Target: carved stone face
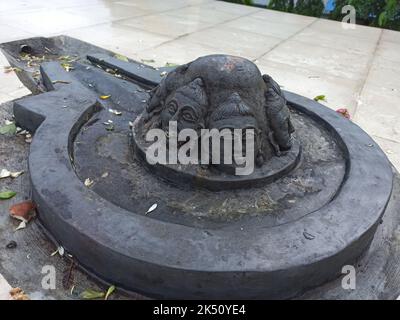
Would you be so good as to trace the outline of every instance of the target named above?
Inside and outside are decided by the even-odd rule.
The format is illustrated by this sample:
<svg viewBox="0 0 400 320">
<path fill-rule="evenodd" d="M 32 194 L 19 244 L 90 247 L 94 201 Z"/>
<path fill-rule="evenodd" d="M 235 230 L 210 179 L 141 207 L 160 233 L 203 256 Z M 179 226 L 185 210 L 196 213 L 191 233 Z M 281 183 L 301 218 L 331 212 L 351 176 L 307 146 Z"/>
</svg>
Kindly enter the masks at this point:
<svg viewBox="0 0 400 320">
<path fill-rule="evenodd" d="M 236 138 L 242 140 L 242 156 L 246 156 L 246 152 L 253 152 L 255 159 L 257 159 L 260 148 L 261 141 L 260 136 L 261 131 L 255 116 L 250 107 L 245 104 L 237 92 L 235 92 L 224 102 L 215 109 L 211 114 L 208 127 L 211 129 L 217 129 L 220 131 L 225 129 L 230 130 L 233 138 L 235 134 L 235 129 L 240 129 L 241 136 Z M 246 145 L 246 133 L 253 139 L 254 143 L 252 147 Z M 224 149 L 223 143 L 220 144 L 220 151 L 221 159 L 223 159 Z M 235 167 L 235 163 L 233 158 L 233 167 Z M 234 154 L 234 150 L 232 150 L 232 154 Z"/>
<path fill-rule="evenodd" d="M 190 83 L 190 84 L 179 89 L 172 93 L 166 98 L 165 103 L 160 115 L 162 130 L 168 130 L 170 120 L 171 121 L 176 121 L 178 132 L 183 129 L 188 128 L 195 130 L 201 129 L 205 127 L 205 118 L 207 111 L 207 101 L 205 93 L 202 87 L 202 83 L 201 79 L 196 79 Z"/>
</svg>

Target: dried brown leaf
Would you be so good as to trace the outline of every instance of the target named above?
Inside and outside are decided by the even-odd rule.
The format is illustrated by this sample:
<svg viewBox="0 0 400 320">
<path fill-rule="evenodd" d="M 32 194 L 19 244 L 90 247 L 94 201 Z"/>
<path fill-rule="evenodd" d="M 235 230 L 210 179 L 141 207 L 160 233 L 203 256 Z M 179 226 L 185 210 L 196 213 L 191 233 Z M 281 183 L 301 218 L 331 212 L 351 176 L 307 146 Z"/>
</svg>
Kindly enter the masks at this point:
<svg viewBox="0 0 400 320">
<path fill-rule="evenodd" d="M 26 223 L 30 221 L 35 215 L 36 204 L 32 201 L 28 200 L 30 201 L 23 201 L 23 202 L 12 205 L 9 209 L 11 217 L 17 219 Z"/>
</svg>

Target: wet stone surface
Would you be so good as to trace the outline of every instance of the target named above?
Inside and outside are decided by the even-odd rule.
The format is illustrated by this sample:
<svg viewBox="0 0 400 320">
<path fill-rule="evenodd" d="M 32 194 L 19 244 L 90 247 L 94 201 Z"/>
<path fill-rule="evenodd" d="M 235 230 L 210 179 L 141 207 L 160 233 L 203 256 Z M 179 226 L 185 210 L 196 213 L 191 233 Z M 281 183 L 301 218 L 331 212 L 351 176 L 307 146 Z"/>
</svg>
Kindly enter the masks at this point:
<svg viewBox="0 0 400 320">
<path fill-rule="evenodd" d="M 311 100 L 289 92 L 284 92 L 293 109 L 292 122 L 296 129 L 295 138 L 303 148 L 301 160 L 296 168 L 274 183 L 252 188 L 215 192 L 200 188 L 190 188 L 165 182 L 157 173 L 139 163 L 130 148 L 130 124 L 143 110 L 148 100 L 149 82 L 140 84 L 142 78 L 161 74 L 159 70 L 150 68 L 133 61 L 123 63 L 112 55 L 92 64 L 83 52 L 91 46 L 71 39 L 60 39 L 82 49 L 80 57 L 69 72 L 56 61 L 41 64 L 41 85 L 49 92 L 14 103 L 15 116 L 20 125 L 37 130 L 32 142 L 29 162 L 32 197 L 39 207 L 39 219 L 61 244 L 87 270 L 104 279 L 111 279 L 114 285 L 154 297 L 185 298 L 191 297 L 276 298 L 290 298 L 334 279 L 322 292 L 317 290 L 316 296 L 345 295 L 339 290 L 340 272 L 344 264 L 355 264 L 361 273 L 364 266 L 387 271 L 386 285 L 379 284 L 379 279 L 364 279 L 364 284 L 378 284 L 379 290 L 360 292 L 356 296 L 393 296 L 393 287 L 388 285 L 399 268 L 389 273 L 393 260 L 376 252 L 380 248 L 396 251 L 398 218 L 398 200 L 394 195 L 390 204 L 393 173 L 384 154 L 363 131 L 336 113 Z M 22 242 L 5 233 L 4 250 L 20 253 Z M 0 271 L 9 278 L 14 269 L 16 279 L 21 277 L 21 272 L 15 272 L 15 261 L 5 260 Z M 140 70 L 140 76 L 128 79 L 121 75 L 133 74 L 125 66 Z M 11 44 L 9 60 L 12 65 L 19 65 L 11 50 L 19 44 Z M 120 74 L 103 67 L 121 65 Z M 17 248 L 9 249 L 6 245 L 13 240 L 17 242 Z M 41 38 L 31 42 L 41 50 Z M 159 206 L 145 217 L 146 211 L 155 204 Z M 243 104 L 220 104 L 231 109 Z M 38 270 L 36 258 L 29 271 Z M 32 78 L 20 79 L 33 86 Z M 287 132 L 273 127 L 274 133 Z M 390 212 L 380 221 L 386 208 Z M 22 75 L 29 76 L 29 72 L 23 70 Z M 43 234 L 37 230 L 37 235 L 42 239 Z M 375 190 L 373 198 L 368 193 Z"/>
</svg>

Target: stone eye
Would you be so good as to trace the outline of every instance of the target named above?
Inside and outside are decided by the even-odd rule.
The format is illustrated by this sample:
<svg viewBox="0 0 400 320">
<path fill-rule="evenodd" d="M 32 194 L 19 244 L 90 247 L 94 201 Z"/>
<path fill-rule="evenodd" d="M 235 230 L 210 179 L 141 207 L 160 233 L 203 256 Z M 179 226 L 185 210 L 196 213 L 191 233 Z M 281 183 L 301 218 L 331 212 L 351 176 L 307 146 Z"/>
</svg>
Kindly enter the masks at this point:
<svg viewBox="0 0 400 320">
<path fill-rule="evenodd" d="M 177 109 L 177 104 L 173 101 L 169 102 L 169 103 L 167 107 L 168 112 L 172 115 L 176 113 Z"/>
<path fill-rule="evenodd" d="M 183 111 L 182 116 L 183 119 L 188 122 L 194 122 L 198 119 L 197 118 L 193 113 L 188 110 L 184 110 L 186 111 Z"/>
</svg>

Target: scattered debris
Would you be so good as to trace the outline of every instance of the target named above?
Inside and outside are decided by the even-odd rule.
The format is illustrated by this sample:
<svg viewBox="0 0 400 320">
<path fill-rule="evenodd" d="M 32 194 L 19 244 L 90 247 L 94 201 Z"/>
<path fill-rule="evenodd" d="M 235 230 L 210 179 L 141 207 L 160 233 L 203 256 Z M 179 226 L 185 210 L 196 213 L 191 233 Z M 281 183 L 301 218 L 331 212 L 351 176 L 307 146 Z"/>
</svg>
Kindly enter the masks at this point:
<svg viewBox="0 0 400 320">
<path fill-rule="evenodd" d="M 31 143 L 32 142 L 32 138 L 31 133 L 30 135 L 29 133 L 25 135 L 25 142 L 27 143 Z"/>
<path fill-rule="evenodd" d="M 12 241 L 9 242 L 6 246 L 7 249 L 13 249 L 17 247 L 17 243 L 16 242 L 12 240 Z"/>
<path fill-rule="evenodd" d="M 10 293 L 9 291 L 12 300 L 30 300 L 29 298 L 21 288 L 17 287 L 10 290 Z"/>
<path fill-rule="evenodd" d="M 87 187 L 91 187 L 94 183 L 94 181 L 89 178 L 87 178 L 86 180 L 85 178 L 84 185 Z"/>
<path fill-rule="evenodd" d="M 45 46 L 46 47 L 44 47 L 46 51 L 52 54 L 54 54 L 50 49 Z"/>
<path fill-rule="evenodd" d="M 5 135 L 13 135 L 17 132 L 17 128 L 14 122 L 6 121 L 4 125 L 0 127 L 0 134 Z"/>
<path fill-rule="evenodd" d="M 346 118 L 349 119 L 351 118 L 348 109 L 344 108 L 339 108 L 341 109 L 337 109 L 336 112 L 340 114 Z"/>
<path fill-rule="evenodd" d="M 70 81 L 60 80 L 56 80 L 52 81 L 52 84 L 59 84 L 57 83 L 66 84 L 70 84 L 71 82 Z"/>
<path fill-rule="evenodd" d="M 158 206 L 156 202 L 155 204 L 154 204 L 147 210 L 145 214 L 147 215 L 148 214 L 155 210 L 157 207 Z"/>
<path fill-rule="evenodd" d="M 70 295 L 74 295 L 73 294 L 75 288 L 75 285 L 72 285 L 70 292 Z"/>
<path fill-rule="evenodd" d="M 122 115 L 122 112 L 119 111 L 115 109 L 108 109 L 109 112 L 112 113 L 116 115 Z"/>
<path fill-rule="evenodd" d="M 65 255 L 64 254 L 65 252 L 63 247 L 61 246 L 59 246 L 56 251 L 54 251 L 51 255 L 52 257 L 56 255 L 57 254 L 59 254 L 61 257 Z"/>
<path fill-rule="evenodd" d="M 68 62 L 73 62 L 77 60 L 76 56 L 75 58 L 70 57 L 72 56 L 66 55 L 62 55 L 58 57 L 58 60 L 62 60 Z"/>
<path fill-rule="evenodd" d="M 25 135 L 29 133 L 27 130 L 23 130 L 19 131 L 17 129 L 17 134 L 20 135 Z"/>
<path fill-rule="evenodd" d="M 106 72 L 111 74 L 114 75 L 116 74 L 114 73 L 118 72 L 114 69 L 108 68 L 105 69 Z"/>
<path fill-rule="evenodd" d="M 16 231 L 25 228 L 28 222 L 34 218 L 36 214 L 35 209 L 36 209 L 36 205 L 33 201 L 27 200 L 29 201 L 23 201 L 23 202 L 12 205 L 9 209 L 11 217 L 20 221 L 22 222 L 19 225 L 16 229 Z"/>
<path fill-rule="evenodd" d="M 120 54 L 116 54 L 115 53 L 114 58 L 118 59 L 122 61 L 129 62 L 129 59 L 125 56 Z"/>
<path fill-rule="evenodd" d="M 6 200 L 10 199 L 16 195 L 16 192 L 8 190 L 7 190 L 0 192 L 0 200 Z"/>
<path fill-rule="evenodd" d="M 155 60 L 153 59 L 141 59 L 141 62 L 146 63 L 155 63 Z"/>
<path fill-rule="evenodd" d="M 129 127 L 133 127 L 133 125 L 134 125 L 132 121 L 129 121 Z"/>
<path fill-rule="evenodd" d="M 45 56 L 44 55 L 40 57 L 25 52 L 21 52 L 20 55 L 21 60 L 26 61 L 26 66 L 29 68 L 34 67 L 38 67 L 40 63 L 44 61 L 45 60 Z"/>
<path fill-rule="evenodd" d="M 319 95 L 315 97 L 314 96 L 314 101 L 323 101 L 327 102 L 326 96 L 324 95 Z"/>
<path fill-rule="evenodd" d="M 26 222 L 25 221 L 21 221 L 17 228 L 14 230 L 16 231 L 26 228 Z"/>
<path fill-rule="evenodd" d="M 178 64 L 167 62 L 166 61 L 165 67 L 173 67 L 178 66 Z"/>
<path fill-rule="evenodd" d="M 104 172 L 101 176 L 101 178 L 106 178 L 110 175 L 109 174 L 108 172 Z"/>
<path fill-rule="evenodd" d="M 105 129 L 108 131 L 113 131 L 114 129 L 114 125 L 113 124 L 109 124 L 108 127 L 107 125 Z"/>
<path fill-rule="evenodd" d="M 74 288 L 74 271 L 75 263 L 72 259 L 70 265 L 63 273 L 63 277 L 62 281 L 63 287 L 65 290 L 70 290 L 71 296 Z"/>
<path fill-rule="evenodd" d="M 116 289 L 114 285 L 113 285 L 109 287 L 106 292 L 98 291 L 92 289 L 88 289 L 84 291 L 80 294 L 80 297 L 84 299 L 97 299 L 104 298 L 104 300 L 106 300 L 110 297 L 109 296 L 113 294 L 115 290 Z"/>
<path fill-rule="evenodd" d="M 110 295 L 115 291 L 115 286 L 113 285 L 109 287 L 105 295 L 105 296 L 104 300 L 107 300 Z"/>
<path fill-rule="evenodd" d="M 60 65 L 68 72 L 74 69 L 71 64 L 71 63 L 76 61 L 78 59 L 77 57 L 73 58 L 68 55 L 63 55 L 65 56 L 61 56 L 57 59 L 61 60 Z"/>
<path fill-rule="evenodd" d="M 107 126 L 108 125 L 110 125 L 114 122 L 112 120 L 108 120 L 102 123 Z"/>
<path fill-rule="evenodd" d="M 162 77 L 167 75 L 168 72 L 164 71 L 160 73 L 160 77 L 161 75 Z"/>
<path fill-rule="evenodd" d="M 24 220 L 28 221 L 32 219 L 34 216 L 34 210 L 36 209 L 36 205 L 33 201 L 29 200 L 28 201 L 24 201 L 13 205 L 9 208 L 10 213 L 12 217 L 20 220 Z"/>
<path fill-rule="evenodd" d="M 11 177 L 12 178 L 16 178 L 23 174 L 25 172 L 23 171 L 18 171 L 12 172 L 6 169 L 2 169 L 0 172 L 0 179 L 5 178 Z"/>
<path fill-rule="evenodd" d="M 33 78 L 38 78 L 40 75 L 40 71 L 36 70 L 38 71 L 34 71 L 32 75 Z"/>
<path fill-rule="evenodd" d="M 315 239 L 315 236 L 305 231 L 304 230 L 303 235 L 307 240 L 311 240 Z"/>
<path fill-rule="evenodd" d="M 68 72 L 71 72 L 69 71 L 74 69 L 71 65 L 70 63 L 64 63 L 66 62 L 62 63 L 61 62 L 61 66 Z"/>
<path fill-rule="evenodd" d="M 101 94 L 100 99 L 105 100 L 109 99 L 111 96 L 112 95 L 102 95 Z"/>
<path fill-rule="evenodd" d="M 20 68 L 8 66 L 5 66 L 4 69 L 4 73 L 9 73 L 13 71 L 16 72 L 21 72 L 22 70 Z"/>
<path fill-rule="evenodd" d="M 91 289 L 86 289 L 88 290 L 83 291 L 80 295 L 81 298 L 86 299 L 95 299 L 104 298 L 106 293 L 97 291 Z"/>
</svg>

